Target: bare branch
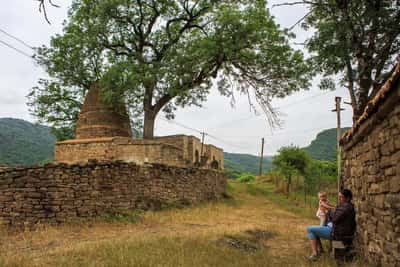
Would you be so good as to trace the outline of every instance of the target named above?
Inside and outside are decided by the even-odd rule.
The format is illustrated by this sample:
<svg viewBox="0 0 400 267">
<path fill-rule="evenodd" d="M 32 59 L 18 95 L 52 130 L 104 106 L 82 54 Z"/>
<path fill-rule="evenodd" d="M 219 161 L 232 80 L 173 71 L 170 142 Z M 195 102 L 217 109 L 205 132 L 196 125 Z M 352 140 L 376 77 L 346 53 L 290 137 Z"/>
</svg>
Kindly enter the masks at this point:
<svg viewBox="0 0 400 267">
<path fill-rule="evenodd" d="M 289 2 L 278 4 L 276 4 L 272 5 L 272 8 L 276 7 L 285 6 L 303 5 L 307 4 L 312 5 L 316 5 L 317 3 L 310 1 L 299 1 L 295 2 Z"/>
<path fill-rule="evenodd" d="M 188 5 L 186 0 L 185 0 L 183 4 L 183 8 L 187 13 L 188 17 L 182 17 L 174 18 L 170 20 L 167 21 L 166 26 L 166 31 L 168 36 L 168 40 L 170 40 L 165 44 L 164 44 L 160 52 L 160 57 L 159 55 L 158 60 L 160 60 L 167 49 L 171 48 L 170 47 L 178 42 L 182 36 L 184 32 L 190 29 L 195 28 L 201 29 L 204 33 L 205 32 L 203 26 L 198 25 L 194 23 L 198 17 L 200 17 L 203 13 L 209 9 L 209 6 L 202 8 L 195 13 L 193 13 L 193 9 L 189 10 Z M 185 23 L 179 30 L 177 35 L 173 38 L 169 29 L 172 23 L 181 22 L 179 21 L 184 21 Z"/>
<path fill-rule="evenodd" d="M 293 30 L 294 26 L 295 27 L 305 19 L 311 14 L 312 14 L 313 10 L 311 10 L 307 13 L 294 24 L 290 27 L 288 29 L 289 31 Z"/>
<path fill-rule="evenodd" d="M 37 0 L 39 3 L 39 12 L 42 12 L 43 9 L 43 12 L 45 19 L 49 25 L 50 24 L 51 24 L 47 16 L 46 8 L 45 4 L 45 0 Z M 48 1 L 51 6 L 59 8 L 60 6 L 53 3 L 52 0 L 48 0 Z"/>
</svg>

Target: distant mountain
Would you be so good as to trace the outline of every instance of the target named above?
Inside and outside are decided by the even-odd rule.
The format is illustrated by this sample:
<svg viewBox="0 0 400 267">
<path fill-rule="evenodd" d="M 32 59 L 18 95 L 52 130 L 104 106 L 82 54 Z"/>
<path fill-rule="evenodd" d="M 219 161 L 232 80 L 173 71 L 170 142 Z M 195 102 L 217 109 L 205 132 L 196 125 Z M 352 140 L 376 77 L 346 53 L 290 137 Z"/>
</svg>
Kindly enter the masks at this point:
<svg viewBox="0 0 400 267">
<path fill-rule="evenodd" d="M 304 148 L 310 155 L 313 159 L 322 160 L 335 160 L 336 156 L 337 146 L 337 131 L 337 128 L 327 129 L 317 134 L 316 139 L 313 140 L 310 145 Z M 342 128 L 342 133 L 343 133 L 350 128 Z"/>
<path fill-rule="evenodd" d="M 324 130 L 322 132 L 318 133 L 316 137 L 309 146 L 302 148 L 307 151 L 313 159 L 320 160 L 327 160 L 331 161 L 336 159 L 336 145 L 337 140 L 336 135 L 336 128 Z M 225 168 L 227 173 L 229 177 L 234 178 L 238 177 L 241 173 L 246 172 L 258 175 L 259 171 L 259 165 L 260 157 L 246 154 L 224 153 L 225 163 Z M 272 164 L 272 157 L 268 156 L 264 158 L 263 169 L 265 173 L 271 168 Z M 342 128 L 342 134 L 349 129 L 350 128 Z"/>
<path fill-rule="evenodd" d="M 252 155 L 246 154 L 242 154 L 230 153 L 224 152 L 224 161 L 225 169 L 232 170 L 239 172 L 244 172 L 251 173 L 255 175 L 259 175 L 259 169 L 260 157 Z M 272 157 L 268 156 L 264 156 L 263 161 L 263 172 L 267 172 L 271 167 Z"/>
<path fill-rule="evenodd" d="M 4 118 L 0 118 L 0 166 L 4 165 L 6 166 L 31 165 L 47 161 L 53 159 L 53 154 L 55 138 L 50 132 L 50 128 L 40 125 L 31 123 L 20 119 Z"/>
</svg>

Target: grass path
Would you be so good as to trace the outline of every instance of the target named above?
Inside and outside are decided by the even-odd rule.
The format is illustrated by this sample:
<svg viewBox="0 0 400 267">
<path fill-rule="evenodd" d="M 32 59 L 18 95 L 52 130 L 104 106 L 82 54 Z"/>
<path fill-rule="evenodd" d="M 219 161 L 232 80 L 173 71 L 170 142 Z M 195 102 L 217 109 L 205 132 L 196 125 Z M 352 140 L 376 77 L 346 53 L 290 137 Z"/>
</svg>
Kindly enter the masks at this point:
<svg viewBox="0 0 400 267">
<path fill-rule="evenodd" d="M 110 220 L 98 219 L 82 222 L 76 222 L 57 227 L 46 226 L 34 231 L 28 231 L 17 234 L 3 232 L 0 238 L 0 266 L 16 266 L 20 267 L 33 266 L 311 266 L 306 258 L 309 252 L 308 244 L 305 235 L 305 225 L 318 223 L 307 210 L 285 203 L 283 198 L 273 195 L 268 185 L 247 185 L 230 182 L 229 193 L 233 198 L 220 202 L 203 204 L 195 207 L 182 209 L 172 209 L 156 212 L 143 212 L 138 220 L 137 213 L 133 212 L 123 219 L 131 222 L 126 222 L 114 217 Z M 335 266 L 333 261 L 328 257 L 324 257 L 320 262 L 311 264 L 313 266 Z"/>
</svg>

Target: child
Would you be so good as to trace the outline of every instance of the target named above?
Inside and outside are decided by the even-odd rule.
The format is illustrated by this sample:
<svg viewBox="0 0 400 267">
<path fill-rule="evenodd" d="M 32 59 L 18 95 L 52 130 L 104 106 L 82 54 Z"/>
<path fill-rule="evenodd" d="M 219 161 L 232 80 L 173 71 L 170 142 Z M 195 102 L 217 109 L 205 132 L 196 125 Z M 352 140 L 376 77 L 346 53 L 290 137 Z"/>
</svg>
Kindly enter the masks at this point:
<svg viewBox="0 0 400 267">
<path fill-rule="evenodd" d="M 327 214 L 328 210 L 334 208 L 334 207 L 330 205 L 327 198 L 327 194 L 324 192 L 320 192 L 318 193 L 319 201 L 319 207 L 317 211 L 316 215 L 320 220 L 320 224 L 321 226 L 325 226 L 326 224 Z"/>
</svg>

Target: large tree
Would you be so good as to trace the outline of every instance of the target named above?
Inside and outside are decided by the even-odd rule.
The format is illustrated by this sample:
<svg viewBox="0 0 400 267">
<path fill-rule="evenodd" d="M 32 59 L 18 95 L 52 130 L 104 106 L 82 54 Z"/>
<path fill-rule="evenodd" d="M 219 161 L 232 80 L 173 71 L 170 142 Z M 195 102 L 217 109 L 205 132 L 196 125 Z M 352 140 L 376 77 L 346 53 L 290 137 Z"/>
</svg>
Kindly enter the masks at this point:
<svg viewBox="0 0 400 267">
<path fill-rule="evenodd" d="M 53 37 L 50 46 L 38 49 L 37 60 L 47 71 L 50 78 L 41 80 L 38 86 L 32 89 L 30 96 L 30 102 L 34 114 L 44 121 L 63 121 L 66 110 L 76 108 L 85 93 L 94 82 L 99 82 L 103 90 L 103 100 L 111 105 L 123 98 L 131 113 L 144 114 L 144 138 L 153 138 L 154 122 L 157 115 L 162 109 L 170 118 L 177 106 L 200 105 L 206 99 L 212 84 L 216 84 L 221 94 L 231 96 L 234 89 L 249 95 L 253 94 L 272 124 L 277 118 L 270 104 L 271 97 L 284 97 L 295 91 L 308 88 L 311 74 L 308 65 L 304 62 L 302 53 L 291 48 L 288 43 L 291 34 L 274 23 L 273 18 L 268 11 L 264 0 L 156 0 L 74 0 L 69 13 L 69 21 L 65 24 L 63 34 Z M 53 100 L 62 101 L 66 94 L 68 101 L 62 104 L 53 104 Z"/>
<path fill-rule="evenodd" d="M 396 57 L 400 51 L 400 1 L 388 0 L 305 0 L 285 3 L 282 5 L 293 5 L 304 4 L 311 7 L 303 25 L 306 29 L 311 28 L 315 31 L 312 37 L 306 42 L 306 46 L 312 54 L 316 68 L 326 77 L 321 82 L 322 87 L 335 87 L 335 79 L 339 76 L 341 85 L 346 86 L 350 97 L 355 121 L 363 112 L 368 102 L 377 92 L 382 84 L 386 80 L 396 61 Z"/>
</svg>

